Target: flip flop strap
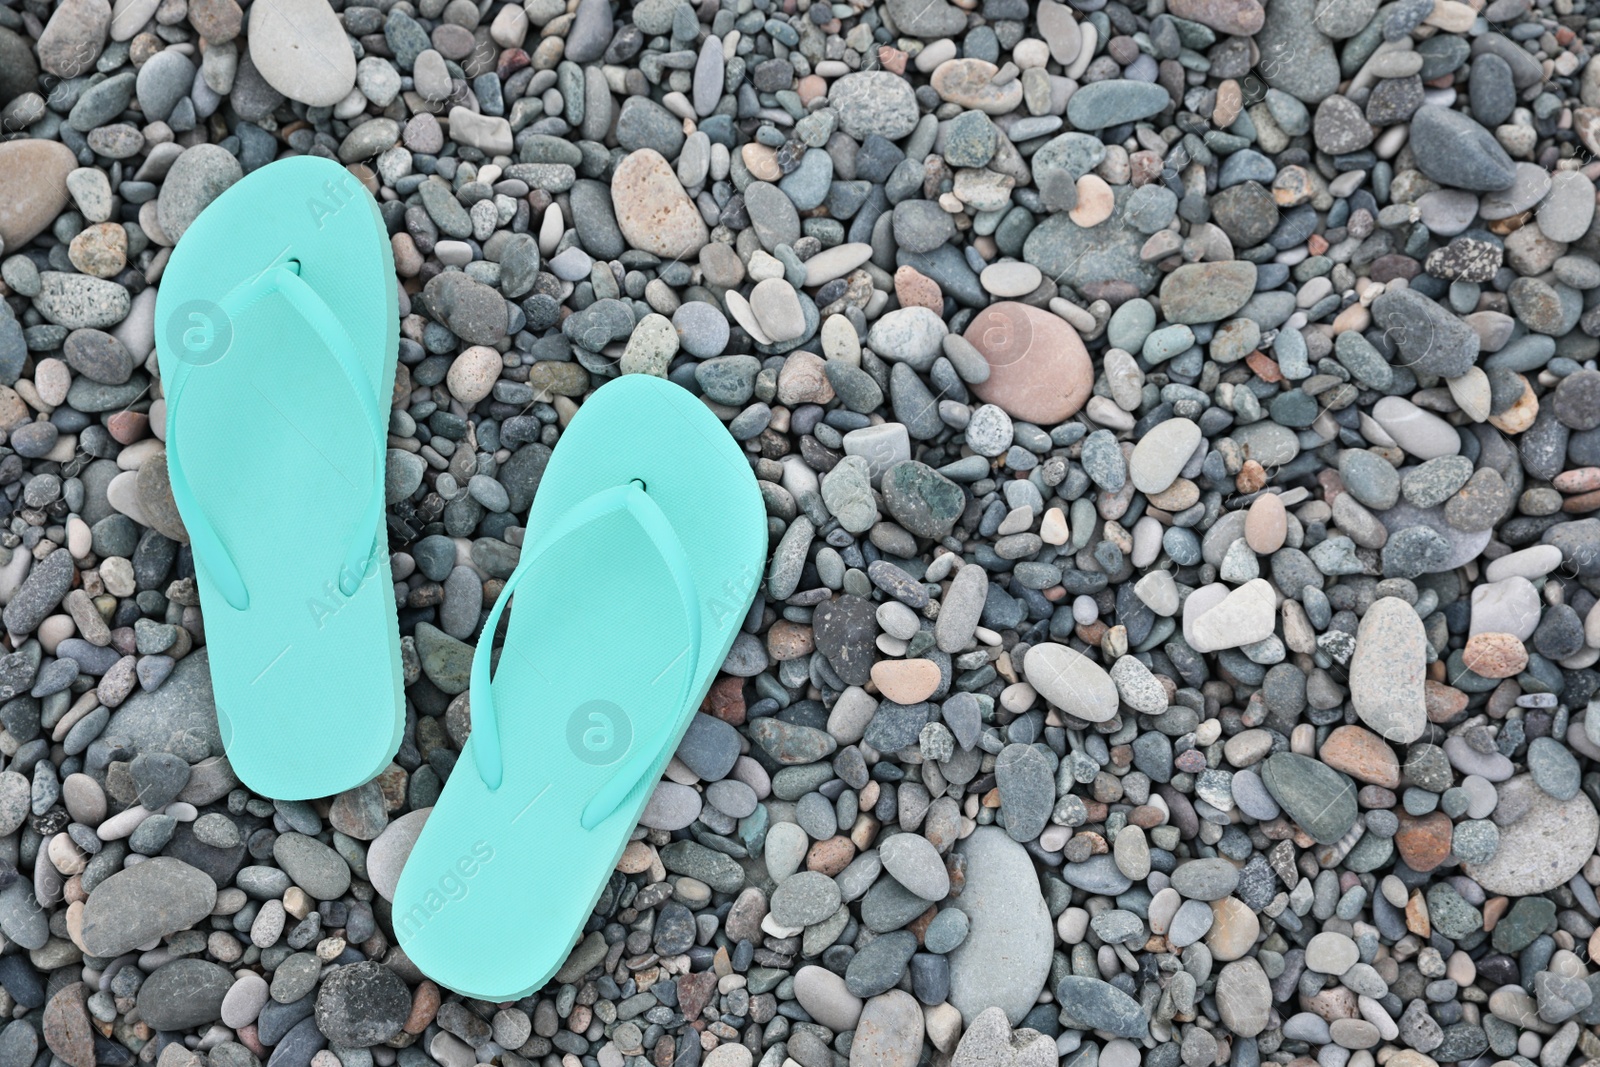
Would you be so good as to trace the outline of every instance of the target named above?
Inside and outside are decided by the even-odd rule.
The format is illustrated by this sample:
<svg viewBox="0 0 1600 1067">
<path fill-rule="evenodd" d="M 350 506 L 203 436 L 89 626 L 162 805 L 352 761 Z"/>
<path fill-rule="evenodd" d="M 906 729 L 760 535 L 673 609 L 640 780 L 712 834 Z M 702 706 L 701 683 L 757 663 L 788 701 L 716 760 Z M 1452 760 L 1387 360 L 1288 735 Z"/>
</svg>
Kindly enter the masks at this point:
<svg viewBox="0 0 1600 1067">
<path fill-rule="evenodd" d="M 474 653 L 470 676 L 471 742 L 478 773 L 490 791 L 500 787 L 504 771 L 498 716 L 491 685 L 490 657 L 493 637 L 503 612 L 520 583 L 550 548 L 598 520 L 625 510 L 644 531 L 674 580 L 689 636 L 688 648 L 673 663 L 683 665 L 674 707 L 679 709 L 689 699 L 701 650 L 700 612 L 687 555 L 670 521 L 637 481 L 598 492 L 568 510 L 532 547 L 527 547 L 488 615 Z M 616 811 L 642 784 L 646 784 L 663 756 L 678 740 L 670 733 L 625 762 L 587 803 L 580 817 L 584 828 L 589 830 Z"/>
<path fill-rule="evenodd" d="M 384 504 L 385 425 L 367 375 L 353 341 L 332 309 L 296 271 L 297 263 L 280 262 L 235 287 L 219 302 L 224 315 L 234 320 L 268 295 L 280 294 L 316 334 L 333 357 L 356 398 L 374 441 L 374 486 L 349 543 L 338 577 L 338 587 L 345 596 L 353 596 L 370 570 L 378 545 L 377 528 Z M 201 509 L 182 468 L 174 432 L 175 420 L 169 417 L 166 443 L 168 474 L 175 502 L 179 505 L 196 559 L 202 563 L 230 606 L 241 612 L 249 607 L 250 595 L 232 555 Z M 169 413 L 176 410 L 178 397 L 195 367 L 189 367 L 183 374 L 175 374 L 167 398 Z"/>
</svg>

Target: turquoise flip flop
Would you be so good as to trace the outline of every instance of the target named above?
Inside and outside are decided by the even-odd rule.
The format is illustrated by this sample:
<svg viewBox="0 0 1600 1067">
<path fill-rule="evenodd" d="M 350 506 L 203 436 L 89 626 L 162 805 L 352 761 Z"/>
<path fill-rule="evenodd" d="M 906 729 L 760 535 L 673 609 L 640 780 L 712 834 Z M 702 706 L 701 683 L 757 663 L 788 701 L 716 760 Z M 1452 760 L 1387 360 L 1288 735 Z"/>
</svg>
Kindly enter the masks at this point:
<svg viewBox="0 0 1600 1067">
<path fill-rule="evenodd" d="M 388 561 L 384 508 L 387 411 L 395 377 L 398 339 L 397 289 L 388 235 L 375 201 L 347 170 L 326 159 L 302 155 L 268 164 L 234 184 L 206 208 L 182 236 L 162 276 L 156 307 L 157 353 L 166 403 L 166 460 L 172 491 L 194 555 L 221 736 L 234 771 L 248 788 L 277 800 L 323 797 L 363 783 L 384 769 L 399 745 L 404 725 L 404 697 L 395 599 Z"/>
<path fill-rule="evenodd" d="M 720 422 L 693 395 L 664 379 L 632 374 L 606 384 L 584 403 L 560 438 L 532 505 L 522 557 L 485 622 L 470 672 L 472 733 L 407 861 L 394 896 L 393 928 L 408 957 L 430 978 L 465 995 L 496 1002 L 516 999 L 541 988 L 567 958 L 672 754 L 728 653 L 760 580 L 767 544 L 764 507 L 750 464 Z M 490 648 L 498 621 L 514 593 L 516 606 L 491 680 Z"/>
</svg>

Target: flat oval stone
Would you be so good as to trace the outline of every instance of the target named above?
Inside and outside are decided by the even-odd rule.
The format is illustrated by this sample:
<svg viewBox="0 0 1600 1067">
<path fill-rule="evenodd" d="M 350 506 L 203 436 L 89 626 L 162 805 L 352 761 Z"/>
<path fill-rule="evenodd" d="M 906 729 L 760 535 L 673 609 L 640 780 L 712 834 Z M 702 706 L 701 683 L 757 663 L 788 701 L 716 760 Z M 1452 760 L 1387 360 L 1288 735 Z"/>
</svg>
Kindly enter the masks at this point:
<svg viewBox="0 0 1600 1067">
<path fill-rule="evenodd" d="M 1248 957 L 1227 963 L 1218 974 L 1215 990 L 1215 998 L 1219 1015 L 1229 1030 L 1243 1037 L 1255 1037 L 1265 1029 L 1269 1021 L 1273 997 L 1271 986 L 1260 964 L 1253 958 Z"/>
<path fill-rule="evenodd" d="M 1048 977 L 1054 939 L 1050 916 L 1040 889 L 1038 876 L 1027 850 L 997 827 L 979 827 L 957 846 L 957 854 L 967 859 L 966 887 L 952 905 L 968 915 L 970 934 L 950 955 L 950 1003 L 959 1009 L 968 1024 L 987 1008 L 999 1007 L 1014 1026 L 1032 1009 Z"/>
<path fill-rule="evenodd" d="M 1423 461 L 1460 453 L 1460 440 L 1454 428 L 1438 416 L 1426 411 L 1401 396 L 1384 396 L 1373 406 L 1372 417 L 1387 434 L 1405 451 Z"/>
<path fill-rule="evenodd" d="M 1171 486 L 1177 478 L 1201 441 L 1202 434 L 1198 425 L 1186 418 L 1171 418 L 1147 430 L 1136 444 L 1128 466 L 1136 490 L 1148 494 L 1159 493 Z"/>
<path fill-rule="evenodd" d="M 1184 897 L 1191 900 L 1211 902 L 1222 899 L 1233 892 L 1239 881 L 1239 872 L 1229 860 L 1218 858 L 1204 858 L 1184 862 L 1175 869 L 1171 877 L 1172 887 Z"/>
<path fill-rule="evenodd" d="M 879 846 L 879 854 L 886 871 L 904 886 L 924 899 L 935 901 L 943 900 L 949 894 L 950 880 L 944 861 L 933 844 L 919 834 L 906 832 L 892 835 Z"/>
<path fill-rule="evenodd" d="M 84 947 L 98 957 L 112 958 L 177 931 L 187 929 L 208 915 L 216 902 L 217 886 L 204 872 L 179 860 L 158 856 L 113 874 L 94 889 L 84 907 L 81 936 Z"/>
<path fill-rule="evenodd" d="M 1116 715 L 1119 697 L 1115 684 L 1105 668 L 1069 646 L 1045 641 L 1029 648 L 1024 659 L 1024 670 L 1028 683 L 1049 703 L 1086 722 L 1104 722 Z"/>
<path fill-rule="evenodd" d="M 992 304 L 974 317 L 963 337 L 982 354 L 991 369 L 988 379 L 971 387 L 978 398 L 998 406 L 1014 418 L 1044 426 L 1054 425 L 1077 413 L 1087 401 L 1093 388 L 1094 371 L 1083 343 L 1072 326 L 1051 313 L 1018 302 L 1004 301 Z"/>
<path fill-rule="evenodd" d="M 71 149 L 56 141 L 31 139 L 0 142 L 0 240 L 7 250 L 19 250 L 54 221 L 68 201 L 67 176 L 79 165 Z"/>
<path fill-rule="evenodd" d="M 1036 839 L 1045 827 L 1054 804 L 1055 794 L 1052 765 L 1039 750 L 1030 745 L 1014 743 L 1005 747 L 997 757 L 995 771 L 1007 832 L 1014 839 L 1022 843 Z"/>
<path fill-rule="evenodd" d="M 832 1030 L 843 1031 L 854 1029 L 862 1013 L 864 1003 L 848 990 L 843 977 L 820 966 L 804 966 L 795 973 L 793 984 L 795 998 L 813 1019 Z"/>
<path fill-rule="evenodd" d="M 1265 8 L 1256 0 L 1169 0 L 1168 10 L 1171 15 L 1200 23 L 1223 34 L 1233 36 L 1254 36 L 1262 27 L 1265 17 Z"/>
<path fill-rule="evenodd" d="M 667 259 L 681 259 L 695 256 L 706 243 L 709 233 L 702 218 L 684 190 L 671 166 L 659 152 L 650 148 L 642 148 L 626 156 L 616 168 L 611 185 L 611 194 L 618 225 L 630 246 Z"/>
<path fill-rule="evenodd" d="M 777 888 L 771 897 L 772 915 L 776 921 L 787 927 L 805 927 L 821 921 L 837 912 L 840 902 L 840 890 L 832 878 L 815 871 L 802 871 L 787 878 Z"/>
<path fill-rule="evenodd" d="M 1139 1002 L 1105 981 L 1085 976 L 1069 975 L 1062 978 L 1055 993 L 1065 1013 L 1089 1029 L 1105 1031 L 1119 1037 L 1142 1039 L 1147 1036 L 1149 1023 Z"/>
<path fill-rule="evenodd" d="M 1163 312 L 1169 323 L 1194 324 L 1217 322 L 1232 315 L 1243 308 L 1255 291 L 1257 272 L 1255 264 L 1241 260 L 1185 264 L 1163 278 L 1160 290 Z"/>
<path fill-rule="evenodd" d="M 1068 119 L 1078 130 L 1091 131 L 1135 121 L 1155 115 L 1171 106 L 1172 101 L 1165 88 L 1155 83 L 1121 79 L 1109 79 L 1082 86 L 1069 98 L 1067 108 Z"/>
<path fill-rule="evenodd" d="M 286 0 L 269 5 L 251 5 L 247 39 L 250 59 L 260 76 L 273 88 L 288 98 L 316 107 L 332 106 L 348 95 L 355 84 L 357 64 L 343 26 L 327 0 Z"/>
<path fill-rule="evenodd" d="M 1399 597 L 1384 597 L 1374 602 L 1362 617 L 1349 669 L 1351 700 L 1358 717 L 1383 739 L 1395 744 L 1407 744 L 1420 738 L 1427 725 L 1425 690 L 1428 640 L 1422 622 L 1411 605 Z"/>
<path fill-rule="evenodd" d="M 1463 865 L 1464 872 L 1489 893 L 1528 896 L 1544 893 L 1570 880 L 1584 865 L 1600 838 L 1600 817 L 1590 799 L 1581 792 L 1567 801 L 1558 800 L 1539 789 L 1530 774 L 1509 779 L 1497 787 L 1499 799 L 1493 818 L 1499 827 L 1501 846 L 1488 862 Z"/>
<path fill-rule="evenodd" d="M 1340 839 L 1353 825 L 1358 815 L 1356 791 L 1352 782 L 1345 776 L 1314 759 L 1294 753 L 1280 751 L 1262 764 L 1261 776 L 1270 794 L 1289 816 L 1319 843 L 1330 844 Z"/>
<path fill-rule="evenodd" d="M 232 973 L 214 963 L 197 959 L 177 959 L 158 967 L 138 990 L 137 1004 L 142 1020 L 154 1029 L 178 1031 L 216 1020 L 220 1014 L 221 1005 L 234 980 Z"/>
<path fill-rule="evenodd" d="M 924 1032 L 922 1008 L 912 995 L 900 989 L 892 989 L 867 1001 L 857 1022 L 850 1050 L 850 1066 L 856 1067 L 913 1067 L 922 1053 Z M 708 1057 L 708 1067 L 713 1067 Z"/>
</svg>

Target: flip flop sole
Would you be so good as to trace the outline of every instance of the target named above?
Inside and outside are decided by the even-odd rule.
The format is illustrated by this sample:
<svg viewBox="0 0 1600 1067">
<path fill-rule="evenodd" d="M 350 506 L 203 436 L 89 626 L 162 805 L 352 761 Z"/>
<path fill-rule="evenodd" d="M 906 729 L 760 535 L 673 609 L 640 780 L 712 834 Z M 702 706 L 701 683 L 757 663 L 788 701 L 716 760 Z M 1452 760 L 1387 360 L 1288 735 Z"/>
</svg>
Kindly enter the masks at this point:
<svg viewBox="0 0 1600 1067">
<path fill-rule="evenodd" d="M 717 419 L 686 391 L 660 379 L 635 374 L 606 384 L 580 409 L 555 450 L 531 510 L 526 545 L 601 495 L 638 484 L 671 525 L 694 596 L 686 613 L 673 568 L 639 523 L 620 510 L 542 548 L 527 581 L 517 590 L 492 686 L 505 779 L 492 790 L 476 770 L 478 734 L 470 740 L 406 863 L 394 900 L 394 928 L 409 957 L 429 976 L 458 992 L 492 1001 L 514 999 L 541 988 L 565 961 L 603 890 L 666 764 L 724 660 L 758 586 L 767 543 L 764 508 L 748 461 Z M 649 760 L 637 783 L 592 830 L 582 826 L 591 799 L 638 759 Z"/>
<path fill-rule="evenodd" d="M 383 492 L 380 448 L 323 333 L 280 291 L 242 299 L 266 272 L 289 266 L 325 305 L 351 343 L 361 381 L 386 415 L 393 386 L 398 340 L 397 291 L 388 236 L 375 202 L 344 168 L 318 157 L 292 157 L 255 171 L 222 193 L 185 233 L 166 268 L 157 302 L 157 352 L 169 406 L 166 425 L 193 501 L 179 510 L 192 532 L 202 522 L 215 532 L 248 592 L 248 608 L 238 609 L 197 545 L 197 574 L 221 734 L 234 771 L 253 791 L 284 800 L 331 795 L 367 781 L 387 765 L 402 738 L 404 706 L 397 618 L 381 509 L 374 529 L 366 524 L 372 494 Z M 340 587 L 348 547 L 366 537 L 375 548 L 352 592 Z"/>
</svg>

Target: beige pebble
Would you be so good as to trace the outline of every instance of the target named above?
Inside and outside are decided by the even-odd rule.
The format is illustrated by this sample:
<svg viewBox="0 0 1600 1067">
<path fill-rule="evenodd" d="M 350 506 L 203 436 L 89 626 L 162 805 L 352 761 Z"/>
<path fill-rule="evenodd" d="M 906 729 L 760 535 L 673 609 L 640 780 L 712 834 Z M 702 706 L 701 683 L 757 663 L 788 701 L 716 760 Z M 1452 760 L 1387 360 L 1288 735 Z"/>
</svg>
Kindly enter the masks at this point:
<svg viewBox="0 0 1600 1067">
<path fill-rule="evenodd" d="M 48 858 L 57 871 L 68 877 L 81 872 L 86 867 L 86 859 L 83 852 L 66 833 L 58 833 L 52 837 L 47 847 Z"/>
<path fill-rule="evenodd" d="M 1058 507 L 1052 507 L 1046 511 L 1041 522 L 1040 537 L 1045 543 L 1059 546 L 1065 544 L 1071 535 L 1066 516 L 1063 510 Z"/>
<path fill-rule="evenodd" d="M 77 559 L 83 559 L 87 557 L 92 547 L 92 532 L 87 523 L 77 515 L 70 515 L 67 520 L 66 526 L 67 538 L 67 546 L 71 554 Z"/>
<path fill-rule="evenodd" d="M 1518 434 L 1530 428 L 1537 418 L 1539 410 L 1539 399 L 1524 376 L 1516 375 L 1521 380 L 1523 389 L 1522 395 L 1507 409 L 1499 414 L 1489 416 L 1488 423 L 1507 434 Z"/>
<path fill-rule="evenodd" d="M 1242 109 L 1242 92 L 1237 80 L 1227 78 L 1218 85 L 1216 101 L 1213 110 L 1213 123 L 1219 127 L 1227 127 L 1236 121 Z"/>
<path fill-rule="evenodd" d="M 120 224 L 105 222 L 89 226 L 71 240 L 68 250 L 68 257 L 72 264 L 85 274 L 104 279 L 114 276 L 126 266 L 128 245 L 126 232 Z"/>
<path fill-rule="evenodd" d="M 62 360 L 51 357 L 40 360 L 35 368 L 34 385 L 40 400 L 52 408 L 60 406 L 64 402 L 71 383 L 71 372 Z"/>
<path fill-rule="evenodd" d="M 492 390 L 502 368 L 502 358 L 498 350 L 485 346 L 471 346 L 458 355 L 448 371 L 446 381 L 451 395 L 468 406 L 475 404 L 487 397 Z"/>
<path fill-rule="evenodd" d="M 655 849 L 645 841 L 632 841 L 627 845 L 618 861 L 616 869 L 624 874 L 630 875 L 642 873 L 650 869 L 656 858 Z"/>
<path fill-rule="evenodd" d="M 777 149 L 753 142 L 744 145 L 740 150 L 741 159 L 749 173 L 757 180 L 776 183 L 783 175 L 777 159 Z"/>
<path fill-rule="evenodd" d="M 1267 555 L 1275 552 L 1282 547 L 1287 534 L 1287 513 L 1281 500 L 1277 494 L 1266 493 L 1256 499 L 1250 506 L 1245 523 L 1245 539 L 1250 548 L 1258 554 Z"/>
<path fill-rule="evenodd" d="M 903 705 L 915 704 L 927 699 L 937 689 L 940 679 L 940 669 L 933 661 L 922 659 L 881 660 L 871 668 L 871 676 L 874 683 L 882 694 L 890 700 Z"/>
<path fill-rule="evenodd" d="M 1260 923 L 1255 913 L 1246 905 L 1235 897 L 1230 896 L 1211 904 L 1214 917 L 1213 926 L 1204 939 L 1214 958 L 1225 962 L 1243 957 L 1253 945 L 1260 932 Z"/>
<path fill-rule="evenodd" d="M 614 170 L 611 188 L 611 196 L 618 227 L 631 246 L 665 259 L 685 259 L 695 256 L 708 241 L 710 232 L 670 164 L 654 149 L 641 148 L 624 157 Z"/>
<path fill-rule="evenodd" d="M 1424 19 L 1425 24 L 1436 27 L 1450 33 L 1462 34 L 1471 29 L 1478 15 L 1471 6 L 1458 0 L 1435 0 L 1432 11 Z"/>
<path fill-rule="evenodd" d="M 1109 185 L 1099 176 L 1091 173 L 1084 175 L 1077 180 L 1077 205 L 1068 215 L 1076 225 L 1086 228 L 1094 226 L 1107 220 L 1114 210 L 1114 195 Z"/>
<path fill-rule="evenodd" d="M 1049 47 L 1045 41 L 1035 38 L 1026 38 L 1013 45 L 1011 60 L 1022 70 L 1045 67 L 1051 57 Z"/>
<path fill-rule="evenodd" d="M 64 614 L 48 616 L 39 626 L 36 635 L 46 654 L 54 655 L 60 642 L 78 633 L 71 616 Z"/>
<path fill-rule="evenodd" d="M 314 904 L 308 894 L 298 886 L 292 886 L 284 892 L 283 901 L 285 911 L 297 919 L 303 919 L 313 910 Z"/>
<path fill-rule="evenodd" d="M 1026 296 L 1038 288 L 1042 280 L 1042 274 L 1038 267 L 1022 261 L 1004 261 L 988 265 L 980 274 L 980 282 L 984 289 L 996 297 L 1011 298 Z"/>
<path fill-rule="evenodd" d="M 1335 336 L 1348 330 L 1364 330 L 1371 324 L 1371 314 L 1369 308 L 1362 303 L 1355 303 L 1346 308 L 1335 317 L 1332 324 L 1332 331 Z"/>
</svg>

